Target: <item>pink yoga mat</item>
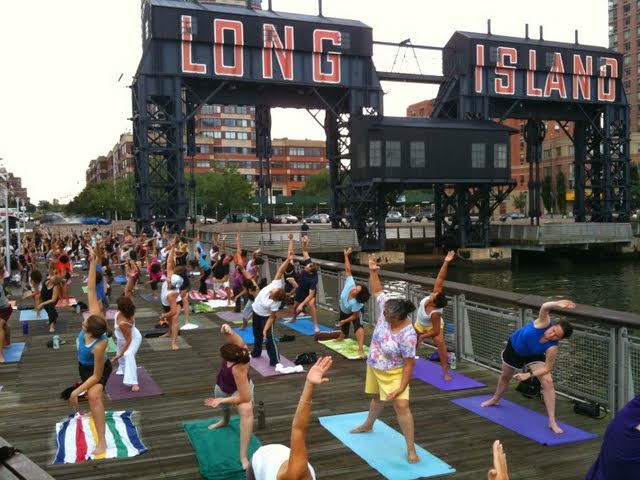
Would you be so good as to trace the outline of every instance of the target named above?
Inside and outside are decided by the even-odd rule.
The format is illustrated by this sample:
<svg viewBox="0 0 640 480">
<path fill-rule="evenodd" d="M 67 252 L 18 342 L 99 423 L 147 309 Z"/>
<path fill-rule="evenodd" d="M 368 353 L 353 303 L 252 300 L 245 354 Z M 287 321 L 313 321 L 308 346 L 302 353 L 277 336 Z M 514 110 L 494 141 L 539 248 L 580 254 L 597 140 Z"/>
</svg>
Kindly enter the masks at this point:
<svg viewBox="0 0 640 480">
<path fill-rule="evenodd" d="M 221 311 L 223 312 L 218 312 L 216 313 L 218 317 L 228 322 L 241 321 L 242 319 L 242 313 L 240 312 L 226 311 Z"/>
<path fill-rule="evenodd" d="M 117 310 L 110 309 L 106 311 L 106 314 L 105 319 L 109 320 L 113 320 L 115 317 L 116 312 L 117 314 Z M 90 315 L 89 311 L 84 311 L 83 314 L 83 319 L 87 319 Z"/>
<path fill-rule="evenodd" d="M 162 391 L 149 374 L 143 367 L 138 367 L 137 371 L 140 390 L 136 392 L 131 391 L 131 387 L 123 384 L 124 375 L 116 375 L 116 364 L 114 364 L 114 371 L 109 377 L 106 387 L 107 393 L 111 400 L 116 400 L 129 399 L 161 395 Z"/>
<path fill-rule="evenodd" d="M 205 300 L 212 299 L 214 298 L 214 294 L 213 290 L 208 290 L 206 295 L 201 294 L 198 290 L 190 290 L 189 295 L 190 298 L 194 300 Z"/>
<path fill-rule="evenodd" d="M 282 373 L 277 372 L 274 367 L 269 364 L 269 358 L 267 353 L 264 348 L 262 351 L 261 357 L 257 358 L 251 358 L 250 366 L 258 372 L 262 376 L 267 377 L 271 376 L 282 375 Z M 292 362 L 284 357 L 285 356 L 279 355 L 280 361 L 284 367 L 295 367 L 296 365 Z"/>
</svg>

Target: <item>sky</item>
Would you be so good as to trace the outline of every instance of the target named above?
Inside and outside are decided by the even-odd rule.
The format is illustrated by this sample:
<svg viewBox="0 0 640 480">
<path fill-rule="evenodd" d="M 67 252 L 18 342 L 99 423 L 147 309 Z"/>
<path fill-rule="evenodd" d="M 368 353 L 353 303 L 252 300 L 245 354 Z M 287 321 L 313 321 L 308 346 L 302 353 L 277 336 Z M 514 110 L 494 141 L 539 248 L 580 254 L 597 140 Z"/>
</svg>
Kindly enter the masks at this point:
<svg viewBox="0 0 640 480">
<path fill-rule="evenodd" d="M 117 142 L 121 133 L 131 130 L 131 99 L 129 86 L 141 57 L 141 0 L 31 0 L 27 2 L 0 1 L 0 36 L 2 73 L 0 80 L 0 163 L 21 179 L 35 205 L 39 200 L 70 202 L 85 186 L 85 172 L 91 160 L 108 153 Z M 374 40 L 396 42 L 410 38 L 414 45 L 444 46 L 456 30 L 486 33 L 489 18 L 493 34 L 524 37 L 525 24 L 529 24 L 530 38 L 537 38 L 540 24 L 544 27 L 544 39 L 572 43 L 577 28 L 580 44 L 607 46 L 607 0 L 538 0 L 534 1 L 474 0 L 450 0 L 446 2 L 427 0 L 323 0 L 323 14 L 329 17 L 357 19 L 372 27 Z M 440 55 L 418 53 L 417 62 L 410 50 L 391 47 L 375 47 L 374 62 L 378 71 L 390 71 L 395 59 L 394 71 L 440 75 Z M 272 137 L 324 139 L 324 132 L 305 110 L 273 110 Z M 407 105 L 436 96 L 437 89 L 433 86 L 383 82 L 385 116 L 404 116 Z M 318 0 L 272 0 L 275 11 L 318 14 Z"/>
</svg>

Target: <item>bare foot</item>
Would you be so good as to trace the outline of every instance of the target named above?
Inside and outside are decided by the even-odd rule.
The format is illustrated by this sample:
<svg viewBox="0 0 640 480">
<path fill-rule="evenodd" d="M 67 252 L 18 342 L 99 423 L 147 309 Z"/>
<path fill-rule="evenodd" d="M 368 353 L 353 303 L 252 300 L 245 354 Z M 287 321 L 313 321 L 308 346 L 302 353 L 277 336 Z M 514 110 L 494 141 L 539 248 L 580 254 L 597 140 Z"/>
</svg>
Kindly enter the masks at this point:
<svg viewBox="0 0 640 480">
<path fill-rule="evenodd" d="M 556 422 L 549 422 L 549 427 L 553 432 L 557 434 L 561 434 L 564 433 L 564 430 L 559 427 Z"/>
<path fill-rule="evenodd" d="M 106 450 L 106 443 L 104 442 L 99 442 L 96 446 L 96 447 L 92 454 L 93 456 L 97 456 L 103 454 Z"/>
<path fill-rule="evenodd" d="M 495 399 L 495 397 L 492 397 L 492 398 L 482 403 L 481 402 L 481 407 L 485 407 L 497 405 L 499 403 L 499 399 Z"/>
<path fill-rule="evenodd" d="M 5 361 L 4 357 L 1 355 L 0 356 L 0 363 L 4 363 Z"/>
<path fill-rule="evenodd" d="M 179 349 L 178 345 L 174 343 L 173 345 L 172 343 L 172 347 L 171 347 L 173 351 L 177 351 Z"/>
<path fill-rule="evenodd" d="M 241 458 L 241 462 L 243 470 L 247 470 L 248 466 L 249 466 L 249 462 L 248 458 Z"/>
<path fill-rule="evenodd" d="M 419 458 L 415 450 L 408 452 L 408 461 L 410 464 L 414 464 L 419 462 Z"/>
<path fill-rule="evenodd" d="M 453 379 L 452 378 L 449 374 L 450 373 L 445 373 L 444 376 L 445 381 L 449 381 Z"/>
<path fill-rule="evenodd" d="M 359 433 L 367 433 L 372 431 L 372 427 L 367 426 L 364 424 L 358 427 L 357 427 L 350 431 L 350 433 L 356 434 Z"/>
<path fill-rule="evenodd" d="M 216 423 L 212 424 L 208 426 L 208 429 L 211 430 L 227 426 L 228 424 L 229 423 L 224 420 L 221 420 Z"/>
<path fill-rule="evenodd" d="M 363 350 L 359 350 L 358 353 L 358 357 L 361 359 L 367 359 L 367 355 Z"/>
<path fill-rule="evenodd" d="M 164 334 L 159 337 L 159 338 L 163 338 L 170 337 L 170 333 L 168 332 Z"/>
<path fill-rule="evenodd" d="M 140 389 L 139 385 L 135 384 L 137 385 L 132 385 L 131 390 L 131 391 L 136 392 L 140 390 Z"/>
</svg>

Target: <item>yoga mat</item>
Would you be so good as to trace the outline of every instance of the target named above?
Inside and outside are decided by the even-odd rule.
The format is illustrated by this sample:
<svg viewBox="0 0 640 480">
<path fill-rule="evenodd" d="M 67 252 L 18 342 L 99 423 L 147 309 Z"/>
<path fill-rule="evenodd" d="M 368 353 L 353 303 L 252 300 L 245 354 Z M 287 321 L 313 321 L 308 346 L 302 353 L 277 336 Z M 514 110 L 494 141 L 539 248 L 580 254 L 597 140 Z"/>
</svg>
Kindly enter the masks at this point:
<svg viewBox="0 0 640 480">
<path fill-rule="evenodd" d="M 108 340 L 108 345 L 106 351 L 106 353 L 117 353 L 117 346 L 115 342 L 112 337 L 109 337 Z"/>
<path fill-rule="evenodd" d="M 209 431 L 208 426 L 218 421 L 220 418 L 185 422 L 182 425 L 188 436 L 196 455 L 198 461 L 200 474 L 206 479 L 215 480 L 244 480 L 246 476 L 239 459 L 239 444 L 240 440 L 239 417 L 232 417 L 228 426 Z M 258 439 L 252 434 L 248 451 L 249 459 L 261 445 Z"/>
<path fill-rule="evenodd" d="M 342 341 L 331 340 L 319 341 L 319 342 L 328 348 L 340 354 L 348 359 L 353 360 L 358 360 L 363 359 L 358 356 L 358 344 L 356 340 L 350 338 L 346 338 Z M 365 345 L 363 349 L 367 356 L 369 352 L 369 347 Z"/>
<path fill-rule="evenodd" d="M 107 309 L 105 319 L 109 320 L 113 320 L 115 319 L 115 315 L 118 311 L 113 309 Z M 83 313 L 82 311 L 83 317 L 86 320 L 90 315 L 89 311 L 84 311 Z"/>
<path fill-rule="evenodd" d="M 320 424 L 359 456 L 373 468 L 386 478 L 392 480 L 407 480 L 454 473 L 456 470 L 418 445 L 416 445 L 416 450 L 420 460 L 417 464 L 409 464 L 407 460 L 406 444 L 403 435 L 379 420 L 375 422 L 372 432 L 357 434 L 349 433 L 352 429 L 362 424 L 367 417 L 367 412 L 356 412 L 354 413 L 319 417 Z"/>
<path fill-rule="evenodd" d="M 450 369 L 449 373 L 453 380 L 448 381 L 444 380 L 441 366 L 439 362 L 432 362 L 421 358 L 416 360 L 413 373 L 413 377 L 423 381 L 443 391 L 451 391 L 485 387 L 486 385 L 456 372 Z"/>
<path fill-rule="evenodd" d="M 106 385 L 107 394 L 111 400 L 119 400 L 155 396 L 163 394 L 160 388 L 155 382 L 147 371 L 142 366 L 137 367 L 138 383 L 140 390 L 135 392 L 131 391 L 131 387 L 123 384 L 124 375 L 116 375 L 117 363 L 114 363 L 114 372 L 110 375 Z"/>
<path fill-rule="evenodd" d="M 68 298 L 70 299 L 61 299 L 57 302 L 56 307 L 57 308 L 70 307 L 76 306 L 77 302 L 76 298 L 72 297 Z"/>
<path fill-rule="evenodd" d="M 26 344 L 23 342 L 17 343 L 13 342 L 9 347 L 3 347 L 3 356 L 6 363 L 15 363 L 20 362 Z"/>
<path fill-rule="evenodd" d="M 252 345 L 255 343 L 255 339 L 253 333 L 252 328 L 249 328 L 242 330 L 238 328 L 232 328 L 232 330 L 240 336 L 247 345 Z M 279 342 L 278 338 L 273 337 L 275 342 Z M 266 342 L 266 337 L 263 342 L 263 343 Z"/>
<path fill-rule="evenodd" d="M 222 308 L 226 307 L 228 308 L 234 306 L 230 304 L 229 304 L 227 300 L 213 299 L 211 299 L 204 303 L 211 307 L 215 309 L 218 308 Z"/>
<path fill-rule="evenodd" d="M 127 279 L 126 276 L 122 275 L 120 276 L 118 276 L 114 277 L 113 282 L 117 284 L 125 284 L 127 283 Z"/>
<path fill-rule="evenodd" d="M 240 312 L 228 311 L 218 312 L 217 315 L 218 317 L 225 321 L 233 323 L 237 323 L 242 324 L 242 313 Z"/>
<path fill-rule="evenodd" d="M 91 453 L 95 448 L 96 442 L 94 437 L 95 425 L 92 417 L 75 413 L 64 421 L 56 424 L 56 430 L 57 452 L 53 463 L 58 464 L 83 462 L 91 458 Z M 145 453 L 147 449 L 141 442 L 136 427 L 131 419 L 132 411 L 117 411 L 113 412 L 107 411 L 105 415 L 106 419 L 106 436 L 107 450 L 96 458 L 126 458 Z"/>
<path fill-rule="evenodd" d="M 478 415 L 526 437 L 544 445 L 555 446 L 598 438 L 597 434 L 584 431 L 561 422 L 557 424 L 564 430 L 564 434 L 556 434 L 548 428 L 548 417 L 544 415 L 504 399 L 501 400 L 499 405 L 488 407 L 480 407 L 481 402 L 489 399 L 492 395 L 480 395 L 452 400 L 452 402 Z"/>
<path fill-rule="evenodd" d="M 302 317 L 297 317 L 296 321 L 292 323 L 286 323 L 284 322 L 290 318 L 284 318 L 278 322 L 283 325 L 304 335 L 310 336 L 314 336 L 314 326 L 313 322 L 309 316 L 304 316 Z M 332 331 L 332 329 L 320 324 L 318 326 L 321 331 Z"/>
<path fill-rule="evenodd" d="M 143 293 L 140 295 L 145 301 L 153 303 L 158 301 L 158 298 L 153 298 L 153 296 L 151 294 Z"/>
<path fill-rule="evenodd" d="M 20 319 L 18 319 L 22 322 L 27 321 L 42 321 L 40 320 L 49 321 L 48 313 L 44 309 L 39 311 L 39 316 L 37 316 L 36 311 L 31 309 L 27 310 L 20 310 Z"/>
<path fill-rule="evenodd" d="M 88 292 L 88 288 L 87 286 L 83 286 L 81 287 L 84 294 L 87 294 Z"/>
<path fill-rule="evenodd" d="M 209 290 L 208 289 L 207 294 L 202 294 L 197 290 L 190 290 L 189 293 L 189 298 L 195 300 L 209 300 L 214 298 L 214 295 L 213 290 Z"/>
<path fill-rule="evenodd" d="M 262 376 L 267 377 L 285 374 L 277 371 L 275 367 L 270 365 L 270 361 L 267 353 L 265 349 L 263 349 L 260 357 L 256 358 L 252 357 L 251 359 L 250 366 Z M 297 366 L 292 362 L 282 355 L 279 355 L 280 363 L 286 368 L 292 368 Z"/>
<path fill-rule="evenodd" d="M 199 328 L 199 322 L 195 319 L 190 316 L 189 322 L 191 323 L 187 324 L 186 325 L 184 315 L 179 315 L 178 320 L 179 320 L 180 330 L 188 330 L 195 329 Z"/>
<path fill-rule="evenodd" d="M 214 308 L 205 303 L 198 303 L 193 306 L 194 310 L 194 313 L 209 313 L 214 312 Z"/>
</svg>

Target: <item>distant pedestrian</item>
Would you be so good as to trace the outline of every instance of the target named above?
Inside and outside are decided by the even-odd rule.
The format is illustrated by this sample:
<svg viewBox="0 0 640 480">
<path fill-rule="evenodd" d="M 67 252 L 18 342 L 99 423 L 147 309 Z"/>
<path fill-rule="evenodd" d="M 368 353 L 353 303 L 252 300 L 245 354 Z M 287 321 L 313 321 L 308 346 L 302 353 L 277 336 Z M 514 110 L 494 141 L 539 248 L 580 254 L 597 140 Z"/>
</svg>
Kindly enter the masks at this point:
<svg viewBox="0 0 640 480">
<path fill-rule="evenodd" d="M 303 236 L 308 235 L 310 228 L 306 221 L 303 218 L 301 228 L 301 232 Z"/>
</svg>

